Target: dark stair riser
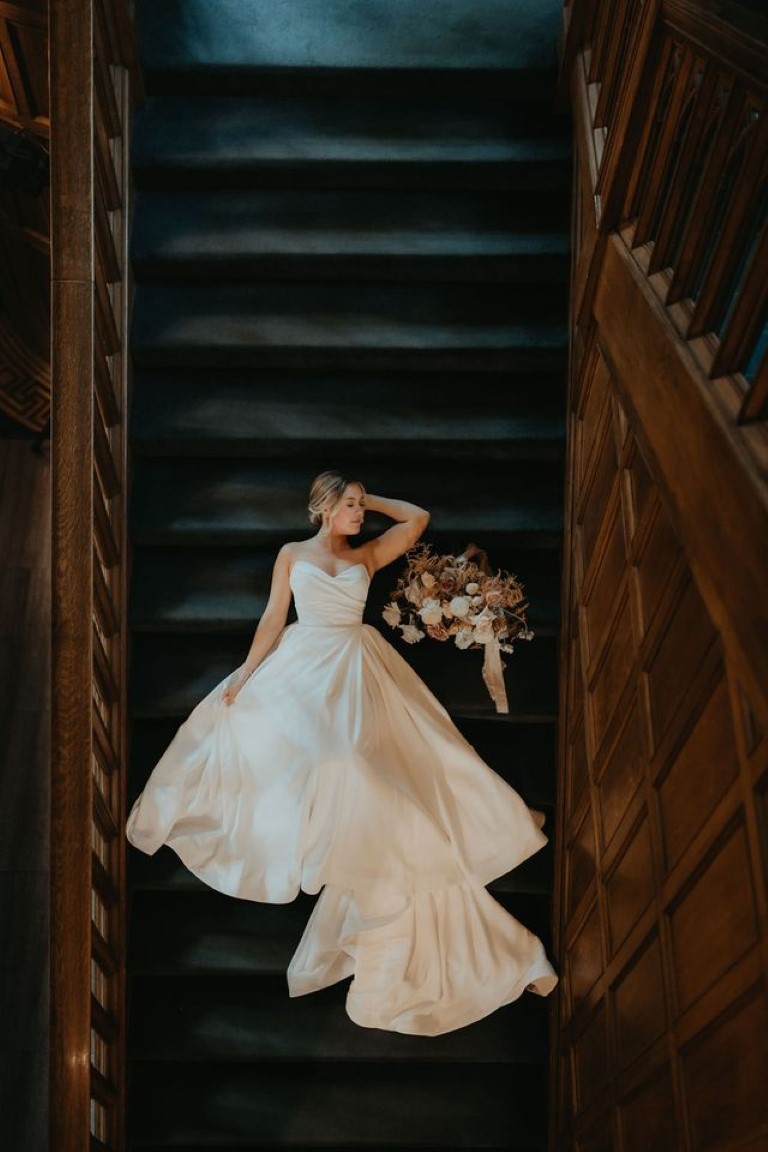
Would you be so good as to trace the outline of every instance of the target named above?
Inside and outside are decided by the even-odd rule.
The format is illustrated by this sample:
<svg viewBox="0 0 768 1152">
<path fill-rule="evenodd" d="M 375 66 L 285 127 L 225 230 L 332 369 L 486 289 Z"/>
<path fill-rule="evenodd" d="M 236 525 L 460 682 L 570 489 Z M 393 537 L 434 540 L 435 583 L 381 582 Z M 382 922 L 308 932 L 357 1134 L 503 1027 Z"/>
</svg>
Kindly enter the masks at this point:
<svg viewBox="0 0 768 1152">
<path fill-rule="evenodd" d="M 552 205 L 551 218 L 561 220 L 571 170 L 571 147 L 567 122 L 530 102 L 437 95 L 415 98 L 393 93 L 326 97 L 316 93 L 267 96 L 151 97 L 137 115 L 132 160 L 138 190 L 190 192 L 282 188 L 291 189 L 394 191 L 500 192 L 548 198 Z M 461 78 L 452 76 L 454 93 L 462 91 Z"/>
<path fill-rule="evenodd" d="M 172 63 L 158 60 L 156 64 L 147 63 L 144 69 L 145 88 L 150 102 L 216 100 L 304 100 L 312 102 L 333 101 L 365 101 L 369 107 L 397 103 L 413 108 L 449 106 L 463 113 L 480 111 L 497 119 L 502 115 L 511 134 L 516 127 L 530 137 L 558 137 L 569 148 L 571 139 L 571 116 L 569 108 L 556 107 L 557 74 L 554 59 L 552 67 L 491 68 L 438 66 L 412 67 L 402 66 L 356 67 L 348 63 L 343 67 L 304 66 L 286 67 L 183 62 Z"/>
<path fill-rule="evenodd" d="M 352 92 L 357 101 L 406 102 L 411 106 L 448 104 L 466 111 L 467 106 L 480 105 L 498 114 L 501 109 L 532 136 L 559 136 L 570 143 L 570 110 L 555 107 L 557 75 L 553 60 L 553 67 L 489 68 L 467 66 L 454 67 L 434 65 L 422 67 L 392 66 L 372 67 L 274 66 L 235 65 L 212 62 L 198 65 L 190 61 L 172 63 L 159 60 L 144 67 L 145 88 L 151 100 L 245 99 L 349 99 Z"/>
<path fill-rule="evenodd" d="M 272 905 L 224 897 L 201 886 L 184 890 L 136 886 L 132 899 L 129 962 L 134 977 L 169 977 L 165 990 L 171 1000 L 176 977 L 190 977 L 188 995 L 193 997 L 200 986 L 194 977 L 244 977 L 243 984 L 232 984 L 232 993 L 245 999 L 258 994 L 259 985 L 250 978 L 277 978 L 275 1003 L 285 1001 L 285 971 L 298 944 L 308 916 L 318 897 L 301 892 L 290 904 Z M 541 891 L 502 891 L 500 881 L 493 890 L 494 898 L 519 921 L 549 944 L 549 894 Z M 522 1005 L 539 1004 L 535 1011 L 543 1011 L 544 1003 L 524 998 Z M 457 1053 L 471 1037 L 467 1033 L 455 1046 Z M 531 1040 L 532 1045 L 546 1042 L 543 1035 Z M 495 1060 L 492 1047 L 483 1058 Z M 335 986 L 346 992 L 346 981 Z M 514 1030 L 520 1040 L 520 1028 Z"/>
<path fill-rule="evenodd" d="M 555 205 L 543 205 L 527 196 L 525 205 L 515 206 L 509 193 L 481 196 L 476 193 L 377 193 L 341 192 L 333 190 L 295 193 L 282 189 L 267 191 L 174 194 L 142 192 L 138 198 L 133 239 L 133 263 L 136 279 L 187 279 L 194 277 L 227 279 L 364 280 L 457 280 L 464 283 L 545 282 L 559 287 L 567 278 L 570 240 L 567 220 L 557 220 Z"/>
<path fill-rule="evenodd" d="M 136 547 L 133 560 L 134 593 L 129 620 L 134 633 L 160 634 L 211 633 L 243 637 L 248 645 L 269 597 L 275 555 L 270 549 L 220 547 L 212 554 L 210 549 L 189 547 Z M 506 549 L 494 551 L 492 568 L 517 575 L 528 598 L 527 619 L 537 635 L 557 635 L 559 628 L 559 552 L 546 549 Z M 373 623 L 381 621 L 381 611 L 394 591 L 402 563 L 397 562 L 375 574 L 370 588 L 366 619 Z M 388 639 L 396 640 L 399 635 L 387 628 Z M 288 619 L 295 619 L 295 608 L 291 606 Z"/>
<path fill-rule="evenodd" d="M 348 981 L 341 981 L 307 997 L 288 997 L 285 973 L 274 973 L 240 980 L 228 975 L 206 975 L 194 980 L 179 980 L 176 975 L 136 977 L 133 984 L 131 1045 L 134 1058 L 194 1063 L 211 1061 L 306 1060 L 314 1056 L 322 1060 L 401 1061 L 461 1063 L 506 1063 L 514 1067 L 546 1062 L 546 1003 L 539 998 L 526 997 L 485 1018 L 463 1037 L 458 1032 L 424 1038 L 415 1052 L 412 1037 L 380 1030 L 363 1031 L 346 1016 L 344 1006 Z"/>
<path fill-rule="evenodd" d="M 129 869 L 130 882 L 133 889 L 173 893 L 199 893 L 207 891 L 207 886 L 186 869 L 170 847 L 165 846 L 152 856 L 132 859 Z M 509 896 L 522 894 L 533 895 L 547 895 L 551 887 L 552 875 L 552 846 L 551 841 L 538 852 L 512 871 L 491 881 L 487 889 L 502 901 Z M 544 831 L 551 831 L 551 818 Z M 547 806 L 541 806 L 546 814 Z"/>
<path fill-rule="evenodd" d="M 334 282 L 295 285 L 282 281 L 254 284 L 217 280 L 205 285 L 192 281 L 185 285 L 148 283 L 137 288 L 134 310 L 133 358 L 141 371 L 200 369 L 340 373 L 356 372 L 532 373 L 545 376 L 564 370 L 567 362 L 567 331 L 559 316 L 563 310 L 564 292 L 545 285 L 474 287 L 453 284 L 392 286 L 388 284 L 348 283 L 341 288 Z"/>
<path fill-rule="evenodd" d="M 221 1148 L 262 1147 L 345 1149 L 359 1142 L 377 1148 L 468 1148 L 529 1149 L 541 1132 L 541 1116 L 546 1106 L 546 1076 L 540 1065 L 522 1063 L 511 1073 L 508 1064 L 421 1064 L 416 1076 L 413 1062 L 370 1064 L 361 1061 L 292 1063 L 289 1074 L 277 1063 L 209 1063 L 197 1066 L 137 1062 L 133 1071 L 133 1105 L 129 1120 L 135 1149 L 162 1143 L 167 1149 L 217 1143 Z"/>
<path fill-rule="evenodd" d="M 183 719 L 213 687 L 240 666 L 246 657 L 249 646 L 237 638 L 175 635 L 155 636 L 138 635 L 134 638 L 131 682 L 132 716 L 153 718 L 165 716 Z M 483 649 L 458 650 L 449 640 L 442 645 L 425 640 L 414 646 L 395 639 L 395 645 L 447 709 L 455 711 L 492 710 L 493 706 L 481 673 L 484 656 Z M 503 654 L 510 717 L 521 719 L 555 717 L 557 710 L 556 637 L 535 637 L 533 641 L 516 641 L 514 654 Z"/>
<path fill-rule="evenodd" d="M 490 551 L 494 535 L 505 537 L 507 547 L 534 544 L 559 548 L 562 519 L 562 468 L 560 463 L 523 461 L 508 463 L 478 459 L 470 472 L 447 461 L 400 461 L 395 467 L 396 477 L 378 461 L 367 461 L 357 449 L 331 461 L 323 454 L 305 460 L 302 466 L 244 460 L 145 460 L 136 471 L 131 512 L 131 531 L 136 544 L 262 544 L 268 550 L 274 542 L 311 535 L 305 502 L 313 474 L 331 466 L 362 480 L 370 492 L 397 495 L 407 490 L 408 498 L 430 510 L 432 517 L 425 539 L 431 540 L 452 534 L 451 551 L 459 550 L 472 539 Z M 364 535 L 389 523 L 375 513 L 368 513 Z"/>
<path fill-rule="evenodd" d="M 284 375 L 264 373 L 213 373 L 192 370 L 136 373 L 130 430 L 135 453 L 148 456 L 220 456 L 234 452 L 243 457 L 302 459 L 323 452 L 343 455 L 364 443 L 366 460 L 410 453 L 417 460 L 473 461 L 480 453 L 483 459 L 511 463 L 518 459 L 561 460 L 564 431 L 564 385 L 560 376 L 502 374 L 479 387 L 476 375 L 449 374 L 437 388 L 431 375 Z"/>
</svg>

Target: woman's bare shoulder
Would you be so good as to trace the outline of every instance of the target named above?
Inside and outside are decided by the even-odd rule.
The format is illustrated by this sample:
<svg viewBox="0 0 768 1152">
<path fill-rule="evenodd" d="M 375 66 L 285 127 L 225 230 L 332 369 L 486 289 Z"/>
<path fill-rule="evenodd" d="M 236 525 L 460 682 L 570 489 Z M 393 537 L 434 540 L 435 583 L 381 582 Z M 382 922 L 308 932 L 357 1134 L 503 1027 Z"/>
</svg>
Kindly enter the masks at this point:
<svg viewBox="0 0 768 1152">
<path fill-rule="evenodd" d="M 291 563 L 308 552 L 306 541 L 288 541 L 283 544 L 279 550 L 279 554 L 286 556 Z"/>
</svg>

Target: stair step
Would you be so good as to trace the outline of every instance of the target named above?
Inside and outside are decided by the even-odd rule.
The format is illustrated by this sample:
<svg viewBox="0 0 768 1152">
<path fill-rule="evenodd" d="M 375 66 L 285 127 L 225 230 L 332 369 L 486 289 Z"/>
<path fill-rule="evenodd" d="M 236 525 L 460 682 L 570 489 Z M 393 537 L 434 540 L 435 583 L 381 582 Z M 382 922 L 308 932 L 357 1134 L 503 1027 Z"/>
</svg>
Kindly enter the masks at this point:
<svg viewBox="0 0 768 1152">
<path fill-rule="evenodd" d="M 130 606 L 130 623 L 134 632 L 216 632 L 252 636 L 269 597 L 274 559 L 274 552 L 243 548 L 154 548 L 135 548 L 133 561 Z M 537 635 L 556 635 L 559 627 L 559 587 L 560 577 L 557 554 L 550 551 L 507 551 L 494 554 L 494 566 L 519 575 L 529 601 L 528 620 Z M 373 577 L 368 600 L 369 618 L 378 619 L 396 581 L 395 565 Z"/>
<path fill-rule="evenodd" d="M 249 646 L 236 636 L 174 634 L 165 635 L 139 634 L 134 638 L 130 685 L 132 718 L 187 716 L 201 699 L 243 663 Z M 448 711 L 481 708 L 491 713 L 493 706 L 481 674 L 485 654 L 481 649 L 449 650 L 447 644 L 404 644 L 385 623 L 381 625 L 380 632 L 413 668 Z M 554 716 L 557 710 L 556 638 L 535 635 L 533 641 L 516 643 L 514 654 L 503 654 L 509 708 L 513 715 L 533 717 Z"/>
<path fill-rule="evenodd" d="M 169 846 L 163 846 L 154 855 L 150 856 L 132 848 L 129 852 L 129 880 L 132 890 L 149 890 L 167 893 L 196 893 L 210 891 L 209 887 L 187 869 Z M 552 889 L 552 841 L 550 840 L 542 849 L 519 866 L 503 876 L 496 878 L 487 886 L 489 891 L 502 902 L 511 894 L 548 894 Z M 550 835 L 552 831 L 545 826 L 545 830 Z"/>
<path fill-rule="evenodd" d="M 485 460 L 562 459 L 565 439 L 563 383 L 560 376 L 544 382 L 526 376 L 510 381 L 506 375 L 478 390 L 476 376 L 450 376 L 437 389 L 429 377 L 288 377 L 281 375 L 212 374 L 194 371 L 135 374 L 132 413 L 132 440 L 136 454 L 175 455 L 227 455 L 298 458 L 321 449 L 331 453 L 366 443 L 366 458 L 400 455 L 408 445 L 422 458 L 472 459 L 479 451 Z"/>
<path fill-rule="evenodd" d="M 214 280 L 206 283 L 146 282 L 137 287 L 133 316 L 132 343 L 134 363 L 140 368 L 223 367 L 339 370 L 353 368 L 365 370 L 525 371 L 552 372 L 565 367 L 567 356 L 566 285 L 529 285 L 519 289 L 509 285 L 474 286 L 470 292 L 462 284 L 376 284 L 361 282 L 290 283 L 283 281 L 256 283 Z"/>
<path fill-rule="evenodd" d="M 547 66 L 528 65 L 513 69 L 464 65 L 457 68 L 436 63 L 422 67 L 398 66 L 388 62 L 379 67 L 367 67 L 336 61 L 334 67 L 304 64 L 293 66 L 208 63 L 157 59 L 156 63 L 145 62 L 143 74 L 149 99 L 140 111 L 168 98 L 214 101 L 236 97 L 241 100 L 304 99 L 315 105 L 330 98 L 372 106 L 375 121 L 379 110 L 407 102 L 422 115 L 424 109 L 452 108 L 465 115 L 469 107 L 478 115 L 481 109 L 496 123 L 501 115 L 507 131 L 521 135 L 550 136 L 571 140 L 572 112 L 556 100 L 558 67 L 556 58 Z"/>
<path fill-rule="evenodd" d="M 551 809 L 555 799 L 555 731 L 553 722 L 518 723 L 512 731 L 508 726 L 488 722 L 488 717 L 467 720 L 457 719 L 454 713 L 454 719 L 459 730 L 489 766 L 519 793 L 528 805 L 535 808 Z M 131 804 L 145 784 L 150 773 L 173 738 L 178 727 L 179 717 L 172 718 L 138 719 L 133 722 L 128 781 L 128 799 Z"/>
<path fill-rule="evenodd" d="M 555 804 L 556 771 L 556 729 L 552 723 L 520 723 L 511 731 L 499 724 L 489 723 L 485 717 L 470 719 L 453 714 L 452 718 L 464 737 L 484 760 L 509 784 L 518 792 L 530 807 L 550 809 Z M 553 835 L 551 824 L 544 828 L 548 835 Z"/>
<path fill-rule="evenodd" d="M 129 971 L 136 975 L 159 975 L 177 977 L 211 976 L 248 977 L 249 987 L 254 978 L 284 976 L 317 898 L 301 892 L 292 903 L 277 905 L 232 898 L 203 887 L 186 890 L 137 888 L 132 891 L 129 943 Z M 493 893 L 501 905 L 529 929 L 547 942 L 549 934 L 549 893 L 500 893 Z"/>
<path fill-rule="evenodd" d="M 134 544 L 242 544 L 272 546 L 277 541 L 303 539 L 311 534 L 306 509 L 307 492 L 314 476 L 329 465 L 327 456 L 304 457 L 301 466 L 291 463 L 257 463 L 247 460 L 181 460 L 147 459 L 136 463 L 130 527 Z M 405 461 L 400 457 L 397 486 L 413 501 L 430 510 L 432 517 L 425 540 L 437 542 L 439 533 L 453 537 L 451 551 L 463 548 L 472 539 L 490 551 L 493 534 L 504 535 L 505 547 L 559 546 L 562 521 L 562 468 L 559 463 L 530 461 L 494 462 L 477 458 L 468 481 L 467 471 L 447 461 Z M 335 466 L 354 476 L 359 475 L 370 492 L 392 492 L 392 470 L 361 456 L 359 447 L 337 459 Z M 370 512 L 366 520 L 366 534 L 371 522 L 388 528 L 392 521 Z"/>
<path fill-rule="evenodd" d="M 556 191 L 560 206 L 569 191 L 572 146 L 569 133 L 561 126 L 542 135 L 552 121 L 550 110 L 523 103 L 426 97 L 416 104 L 408 95 L 345 92 L 337 95 L 301 94 L 254 96 L 202 95 L 150 97 L 136 113 L 132 153 L 133 174 L 139 190 L 176 189 L 186 194 L 193 190 L 252 187 L 321 188 L 500 188 Z"/>
<path fill-rule="evenodd" d="M 163 6 L 143 0 L 137 25 L 142 62 L 146 68 L 212 65 L 226 66 L 227 71 L 247 64 L 253 71 L 276 67 L 292 73 L 309 67 L 342 70 L 365 67 L 371 70 L 443 68 L 460 72 L 468 68 L 498 69 L 504 72 L 525 68 L 551 68 L 555 63 L 555 38 L 559 8 L 551 1 L 516 5 L 512 11 L 505 0 L 474 0 L 470 7 L 465 0 L 424 0 L 415 8 L 410 0 L 366 0 L 366 4 L 350 4 L 348 0 L 325 0 L 320 11 L 315 0 L 293 0 L 287 9 L 268 0 L 249 0 L 248 4 L 227 3 L 217 12 L 204 0 L 185 0 L 182 16 L 171 16 Z"/>
<path fill-rule="evenodd" d="M 320 1059 L 329 1061 L 501 1063 L 514 1065 L 546 1061 L 547 1003 L 532 993 L 463 1029 L 440 1036 L 423 1038 L 416 1054 L 411 1037 L 378 1029 L 361 1028 L 348 1018 L 344 1006 L 350 979 L 302 997 L 289 997 L 285 974 L 234 980 L 227 974 L 179 980 L 176 975 L 134 977 L 131 990 L 132 1018 L 129 1045 L 132 1058 L 191 1063 L 202 1061 L 301 1061 Z"/>
<path fill-rule="evenodd" d="M 209 887 L 186 868 L 170 847 L 164 845 L 152 857 L 131 848 L 129 852 L 129 879 L 132 890 L 144 892 L 198 894 L 212 891 Z M 551 839 L 542 849 L 511 872 L 495 879 L 486 887 L 503 905 L 512 895 L 547 896 L 552 889 L 552 844 Z M 545 830 L 551 835 L 551 831 L 545 824 Z M 297 900 L 307 895 L 300 893 Z M 221 899 L 224 894 L 216 893 Z M 516 914 L 510 906 L 509 910 Z"/>
<path fill-rule="evenodd" d="M 359 1145 L 371 1152 L 407 1148 L 432 1149 L 525 1149 L 541 1146 L 542 1118 L 546 1113 L 546 1073 L 540 1065 L 519 1064 L 511 1078 L 508 1064 L 380 1063 L 371 1067 L 366 1061 L 293 1063 L 288 1071 L 278 1063 L 252 1064 L 223 1063 L 160 1065 L 155 1061 L 136 1062 L 132 1068 L 128 1126 L 132 1133 L 131 1148 L 310 1149 L 342 1152 Z M 409 1037 L 414 1052 L 431 1038 Z"/>
<path fill-rule="evenodd" d="M 167 888 L 132 889 L 129 938 L 129 970 L 135 974 L 201 975 L 223 973 L 256 976 L 270 976 L 284 972 L 302 934 L 317 897 L 302 892 L 290 904 L 269 904 L 237 899 L 201 886 L 190 890 Z"/>
<path fill-rule="evenodd" d="M 494 707 L 482 677 L 484 653 L 481 649 L 442 651 L 447 645 L 421 643 L 408 646 L 384 623 L 381 631 L 412 667 L 450 713 L 475 708 L 491 713 Z M 531 642 L 517 641 L 514 654 L 502 654 L 502 661 L 506 668 L 504 675 L 510 713 L 518 717 L 539 718 L 545 716 L 554 717 L 557 713 L 557 638 L 536 633 Z M 462 662 L 461 657 L 468 654 L 470 659 Z"/>
<path fill-rule="evenodd" d="M 533 220 L 530 199 L 520 207 L 510 202 L 510 196 L 425 193 L 278 190 L 267 191 L 186 193 L 142 193 L 138 198 L 132 244 L 134 273 L 137 279 L 211 278 L 240 279 L 361 277 L 367 279 L 450 279 L 492 281 L 523 279 L 526 283 L 567 281 L 570 255 L 570 238 L 565 220 L 556 231 L 551 220 Z"/>
</svg>

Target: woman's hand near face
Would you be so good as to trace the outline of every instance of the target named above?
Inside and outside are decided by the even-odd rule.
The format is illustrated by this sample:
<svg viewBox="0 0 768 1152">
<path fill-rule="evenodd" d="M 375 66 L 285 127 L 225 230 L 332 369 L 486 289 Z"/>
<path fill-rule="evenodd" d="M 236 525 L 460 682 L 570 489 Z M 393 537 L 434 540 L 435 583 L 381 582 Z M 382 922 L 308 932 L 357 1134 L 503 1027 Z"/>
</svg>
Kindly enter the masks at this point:
<svg viewBox="0 0 768 1152">
<path fill-rule="evenodd" d="M 380 496 L 366 492 L 366 508 L 371 511 L 384 513 L 399 522 L 387 529 L 369 543 L 368 549 L 373 555 L 376 569 L 383 567 L 405 553 L 423 534 L 430 520 L 430 512 L 420 506 L 407 501 Z"/>
</svg>

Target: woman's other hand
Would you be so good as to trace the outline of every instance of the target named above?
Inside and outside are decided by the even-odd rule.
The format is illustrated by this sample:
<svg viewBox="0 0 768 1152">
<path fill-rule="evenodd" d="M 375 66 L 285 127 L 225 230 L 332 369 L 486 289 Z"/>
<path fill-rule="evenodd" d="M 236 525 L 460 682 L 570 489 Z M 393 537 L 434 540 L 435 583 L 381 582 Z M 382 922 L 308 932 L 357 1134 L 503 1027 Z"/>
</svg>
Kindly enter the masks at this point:
<svg viewBox="0 0 768 1152">
<path fill-rule="evenodd" d="M 230 705 L 236 698 L 241 688 L 248 677 L 245 669 L 240 667 L 236 672 L 230 682 L 224 690 L 222 697 L 224 703 Z"/>
<path fill-rule="evenodd" d="M 239 690 L 239 685 L 233 684 L 226 687 L 223 694 L 223 702 L 228 705 L 229 705 L 235 700 Z"/>
</svg>

